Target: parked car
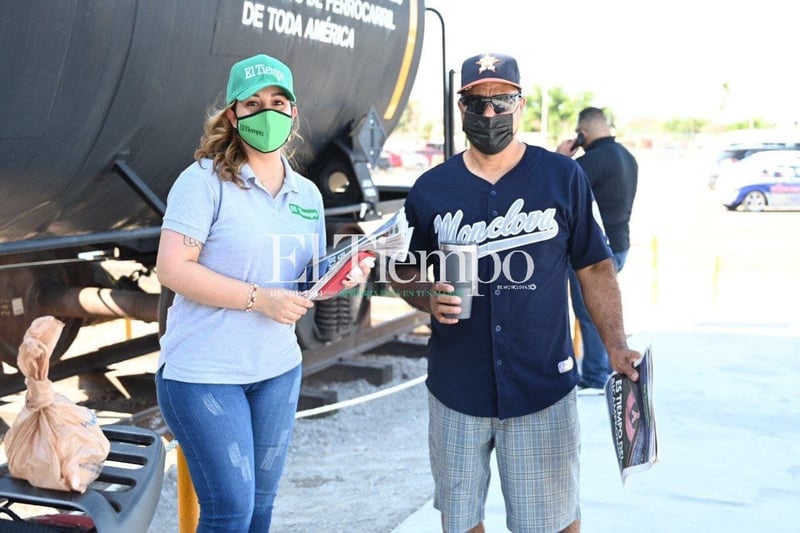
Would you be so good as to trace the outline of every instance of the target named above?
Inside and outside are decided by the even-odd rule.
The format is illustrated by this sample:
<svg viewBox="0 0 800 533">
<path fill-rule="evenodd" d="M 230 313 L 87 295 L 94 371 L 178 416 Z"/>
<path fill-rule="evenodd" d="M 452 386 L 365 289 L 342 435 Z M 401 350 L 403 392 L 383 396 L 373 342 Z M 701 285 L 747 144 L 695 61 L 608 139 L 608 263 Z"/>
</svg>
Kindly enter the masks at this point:
<svg viewBox="0 0 800 533">
<path fill-rule="evenodd" d="M 800 150 L 772 150 L 755 153 L 742 159 L 734 165 L 722 170 L 718 178 L 718 193 L 724 206 L 730 210 L 742 209 L 747 211 L 756 212 L 771 208 L 800 208 Z"/>
<path fill-rule="evenodd" d="M 427 142 L 425 147 L 417 150 L 416 153 L 425 157 L 427 161 L 427 166 L 432 166 L 444 161 L 444 145 L 441 143 L 437 143 Z"/>
<path fill-rule="evenodd" d="M 426 169 L 429 165 L 427 159 L 421 155 L 417 153 L 409 151 L 402 151 L 382 150 L 377 166 L 385 171 L 391 168 L 401 168 L 419 170 Z"/>
<path fill-rule="evenodd" d="M 717 153 L 713 161 L 708 183 L 708 187 L 713 190 L 716 186 L 719 175 L 729 167 L 754 154 L 765 151 L 796 150 L 800 150 L 800 134 L 795 134 L 792 139 L 781 140 L 782 135 L 776 135 L 768 136 L 764 134 L 761 139 L 744 140 L 728 143 Z"/>
<path fill-rule="evenodd" d="M 378 168 L 383 170 L 387 170 L 394 167 L 401 167 L 403 164 L 402 157 L 398 153 L 386 150 L 382 150 L 377 163 Z"/>
</svg>

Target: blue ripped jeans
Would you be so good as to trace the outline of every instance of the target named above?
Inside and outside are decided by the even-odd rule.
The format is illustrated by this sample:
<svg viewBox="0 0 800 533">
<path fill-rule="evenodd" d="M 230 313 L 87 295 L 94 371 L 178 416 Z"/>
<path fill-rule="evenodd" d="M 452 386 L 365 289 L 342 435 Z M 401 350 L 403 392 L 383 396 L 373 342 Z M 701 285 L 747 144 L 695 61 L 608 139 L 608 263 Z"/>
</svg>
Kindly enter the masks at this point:
<svg viewBox="0 0 800 533">
<path fill-rule="evenodd" d="M 291 438 L 299 394 L 302 370 L 300 365 L 284 374 L 264 381 L 246 385 L 193 384 L 163 378 L 161 369 L 155 374 L 158 402 L 165 421 L 180 445 L 187 463 L 200 506 L 200 515 L 197 533 L 226 532 L 269 532 L 273 506 Z"/>
<path fill-rule="evenodd" d="M 575 319 L 579 322 L 583 347 L 583 353 L 581 365 L 581 383 L 593 388 L 602 388 L 612 372 L 607 352 L 600 336 L 585 306 L 577 277 L 574 270 L 569 268 L 570 293 Z M 629 250 L 624 250 L 613 255 L 612 259 L 618 274 L 623 269 Z"/>
</svg>

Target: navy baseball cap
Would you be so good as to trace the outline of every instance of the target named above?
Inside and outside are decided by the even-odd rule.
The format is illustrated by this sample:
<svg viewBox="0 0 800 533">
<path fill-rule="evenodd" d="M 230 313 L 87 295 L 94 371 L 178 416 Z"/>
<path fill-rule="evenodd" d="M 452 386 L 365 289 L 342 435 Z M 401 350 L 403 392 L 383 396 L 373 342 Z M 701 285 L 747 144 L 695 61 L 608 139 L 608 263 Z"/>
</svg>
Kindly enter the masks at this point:
<svg viewBox="0 0 800 533">
<path fill-rule="evenodd" d="M 461 87 L 458 92 L 460 93 L 469 89 L 478 84 L 489 82 L 502 82 L 510 84 L 521 90 L 519 69 L 516 61 L 512 56 L 494 53 L 484 53 L 466 59 L 462 65 L 461 74 Z"/>
</svg>

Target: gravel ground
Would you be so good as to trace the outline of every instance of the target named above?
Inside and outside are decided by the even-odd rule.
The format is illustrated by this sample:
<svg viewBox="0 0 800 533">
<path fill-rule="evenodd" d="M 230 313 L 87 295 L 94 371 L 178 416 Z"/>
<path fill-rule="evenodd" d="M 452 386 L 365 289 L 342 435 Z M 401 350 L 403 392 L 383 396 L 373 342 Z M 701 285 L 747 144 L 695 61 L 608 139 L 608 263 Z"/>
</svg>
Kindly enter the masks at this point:
<svg viewBox="0 0 800 533">
<path fill-rule="evenodd" d="M 423 382 L 395 393 L 326 414 L 298 420 L 273 515 L 272 533 L 331 533 L 357 531 L 361 533 L 388 533 L 433 496 L 433 484 L 430 474 L 427 449 L 427 393 Z M 392 381 L 377 387 L 363 380 L 323 385 L 310 381 L 305 386 L 322 391 L 327 387 L 337 391 L 339 402 L 399 386 L 426 373 L 428 359 L 398 356 L 358 356 L 357 361 L 392 366 Z M 167 467 L 160 501 L 148 533 L 178 533 L 176 450 L 167 453 Z M 116 401 L 121 404 L 120 411 L 129 412 L 132 406 L 113 391 L 94 391 L 89 400 L 80 391 L 79 379 L 75 377 L 57 383 L 57 389 L 76 402 L 94 409 L 113 410 Z M 122 341 L 123 324 L 114 322 L 83 329 L 74 345 L 75 353 L 84 353 L 106 343 Z M 377 321 L 400 314 L 408 308 L 399 300 L 378 298 L 373 313 Z M 21 408 L 22 395 L 2 408 L 0 422 L 11 424 Z M 147 356 L 125 363 L 142 372 L 154 372 L 152 357 Z M 134 335 L 150 333 L 155 326 L 133 322 Z"/>
<path fill-rule="evenodd" d="M 299 419 L 275 507 L 272 531 L 276 533 L 336 532 L 388 533 L 433 496 L 433 484 L 430 474 L 427 449 L 427 394 L 423 382 L 392 394 L 316 417 Z M 363 380 L 331 385 L 338 393 L 339 401 L 358 397 L 395 386 L 425 374 L 428 360 L 402 357 L 364 356 L 358 360 L 393 365 L 393 380 L 377 388 Z M 173 464 L 167 470 L 160 503 L 148 533 L 173 533 L 178 532 L 176 470 Z M 175 451 L 168 455 L 168 462 L 175 462 Z"/>
</svg>

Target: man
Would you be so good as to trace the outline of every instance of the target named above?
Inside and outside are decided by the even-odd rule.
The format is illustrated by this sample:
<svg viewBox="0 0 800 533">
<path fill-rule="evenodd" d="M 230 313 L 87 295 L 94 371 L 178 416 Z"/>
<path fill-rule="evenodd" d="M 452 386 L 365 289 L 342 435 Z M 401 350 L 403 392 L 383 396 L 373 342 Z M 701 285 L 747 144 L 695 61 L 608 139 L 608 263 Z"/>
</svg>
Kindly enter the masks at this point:
<svg viewBox="0 0 800 533">
<path fill-rule="evenodd" d="M 567 265 L 575 266 L 588 307 L 607 346 L 614 368 L 638 380 L 633 364 L 641 355 L 627 347 L 615 273 L 601 225 L 592 217 L 592 194 L 584 173 L 572 159 L 520 142 L 516 137 L 524 106 L 517 63 L 513 57 L 490 53 L 468 58 L 462 65 L 459 107 L 469 148 L 423 174 L 413 185 L 405 204 L 409 225 L 414 227 L 408 263 L 395 266 L 391 284 L 411 305 L 432 314 L 427 386 L 429 390 L 429 448 L 435 487 L 434 505 L 442 514 L 442 528 L 448 532 L 482 532 L 492 450 L 497 456 L 509 528 L 513 531 L 580 531 L 579 486 L 579 426 L 575 388 L 579 379 L 572 351 L 567 294 Z M 428 265 L 442 280 L 440 243 L 453 240 L 477 242 L 479 293 L 472 298 L 471 319 L 449 318 L 461 311 L 461 298 L 452 294 L 453 285 L 427 280 Z"/>
<path fill-rule="evenodd" d="M 585 154 L 576 159 L 589 179 L 613 254 L 615 268 L 618 273 L 624 265 L 630 246 L 629 225 L 638 179 L 638 164 L 633 155 L 612 136 L 611 128 L 603 110 L 595 107 L 587 107 L 580 112 L 576 131 L 578 138 L 565 141 L 558 146 L 557 152 L 573 157 L 579 146 L 583 147 Z M 583 348 L 583 354 L 580 371 L 581 375 L 580 389 L 596 390 L 599 394 L 611 372 L 607 353 L 600 336 L 587 311 L 575 273 L 570 269 L 570 292 L 574 315 L 579 324 Z"/>
</svg>

